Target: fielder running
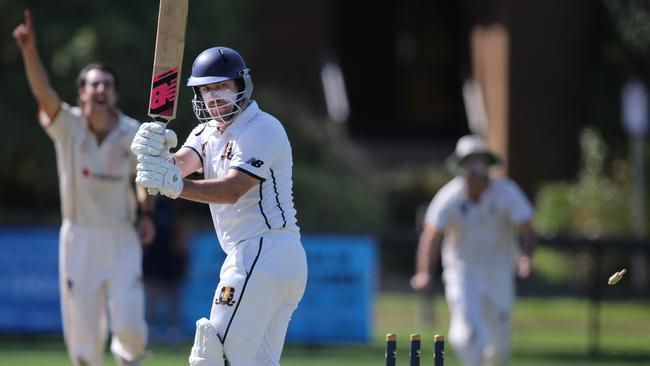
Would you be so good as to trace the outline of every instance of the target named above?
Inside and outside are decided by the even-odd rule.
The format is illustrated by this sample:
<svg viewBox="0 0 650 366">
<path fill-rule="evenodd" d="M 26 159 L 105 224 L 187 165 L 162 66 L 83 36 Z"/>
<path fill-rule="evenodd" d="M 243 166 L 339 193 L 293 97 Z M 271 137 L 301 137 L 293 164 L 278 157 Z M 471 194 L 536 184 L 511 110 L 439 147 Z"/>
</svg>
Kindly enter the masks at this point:
<svg viewBox="0 0 650 366">
<path fill-rule="evenodd" d="M 278 365 L 289 321 L 304 293 L 307 274 L 306 256 L 301 243 L 292 196 L 292 152 L 285 130 L 279 121 L 259 108 L 256 102 L 250 99 L 253 88 L 248 68 L 240 55 L 229 47 L 214 47 L 203 51 L 194 62 L 188 84 L 194 92 L 193 108 L 200 125 L 193 130 L 182 147 L 174 155 L 168 155 L 169 144 L 164 141 L 171 133 L 155 123 L 142 124 L 131 147 L 139 161 L 136 182 L 143 187 L 156 190 L 171 198 L 181 198 L 209 204 L 218 239 L 227 256 L 222 268 L 209 319 L 198 320 L 194 344 L 189 360 L 192 366 L 221 366 L 226 361 L 233 366 Z M 202 169 L 205 179 L 197 181 L 182 178 Z"/>
<path fill-rule="evenodd" d="M 449 159 L 452 169 L 461 174 L 440 189 L 433 199 L 425 215 L 423 228 L 418 247 L 416 264 L 417 270 L 410 283 L 415 290 L 425 290 L 431 283 L 430 273 L 437 262 L 438 252 L 442 246 L 443 277 L 446 297 L 451 316 L 449 334 L 450 343 L 465 366 L 489 366 L 506 365 L 510 359 L 511 317 L 515 295 L 514 270 L 524 279 L 530 274 L 535 237 L 530 225 L 534 209 L 514 181 L 506 178 L 493 178 L 489 176 L 489 167 L 500 160 L 488 150 L 480 136 L 470 135 L 458 140 L 455 153 Z M 517 234 L 521 235 L 523 254 L 519 251 L 516 244 Z"/>
<path fill-rule="evenodd" d="M 50 85 L 48 76 L 39 57 L 30 12 L 25 10 L 25 22 L 15 29 L 13 35 L 21 51 L 30 88 L 39 105 L 40 123 L 55 144 L 59 178 L 61 206 L 63 222 L 60 233 L 59 277 L 64 336 L 69 356 L 75 366 L 101 366 L 108 330 L 106 307 L 107 298 L 112 336 L 111 349 L 119 365 L 137 365 L 146 354 L 147 332 L 144 314 L 144 298 L 141 264 L 142 251 L 141 243 L 151 243 L 155 234 L 153 222 L 149 215 L 136 216 L 136 198 L 131 178 L 135 173 L 136 161 L 129 152 L 131 142 L 140 124 L 117 110 L 116 74 L 109 68 L 99 64 L 91 64 L 80 72 L 77 84 L 79 107 L 73 107 L 63 102 Z M 150 213 L 153 203 L 143 188 L 138 188 L 138 199 L 141 213 Z"/>
</svg>

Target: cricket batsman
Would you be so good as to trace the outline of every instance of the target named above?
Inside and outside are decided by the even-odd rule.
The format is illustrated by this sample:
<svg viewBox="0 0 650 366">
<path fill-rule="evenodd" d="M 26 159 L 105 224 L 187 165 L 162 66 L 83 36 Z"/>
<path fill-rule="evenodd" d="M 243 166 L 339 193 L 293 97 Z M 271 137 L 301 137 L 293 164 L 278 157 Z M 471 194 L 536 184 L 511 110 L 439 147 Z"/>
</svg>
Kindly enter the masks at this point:
<svg viewBox="0 0 650 366">
<path fill-rule="evenodd" d="M 199 123 L 176 154 L 168 154 L 169 145 L 165 143 L 166 129 L 157 123 L 143 123 L 133 142 L 132 150 L 138 157 L 137 184 L 174 199 L 180 198 L 208 204 L 219 241 L 227 257 L 222 267 L 209 318 L 198 319 L 194 345 L 189 360 L 191 366 L 237 366 L 278 365 L 291 315 L 303 296 L 307 277 L 307 265 L 293 202 L 292 185 L 292 152 L 289 140 L 281 123 L 263 110 L 251 98 L 253 87 L 249 69 L 239 53 L 228 47 L 214 47 L 204 50 L 194 61 L 188 83 L 194 94 L 192 106 Z M 204 174 L 203 180 L 189 180 L 183 178 L 201 169 Z"/>
</svg>

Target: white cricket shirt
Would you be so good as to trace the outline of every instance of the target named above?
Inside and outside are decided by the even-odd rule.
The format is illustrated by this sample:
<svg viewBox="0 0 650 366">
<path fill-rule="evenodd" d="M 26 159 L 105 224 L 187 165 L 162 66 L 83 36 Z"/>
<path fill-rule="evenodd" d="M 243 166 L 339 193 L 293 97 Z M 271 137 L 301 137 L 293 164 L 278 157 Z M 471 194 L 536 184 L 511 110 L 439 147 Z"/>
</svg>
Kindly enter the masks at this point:
<svg viewBox="0 0 650 366">
<path fill-rule="evenodd" d="M 519 225 L 531 219 L 534 212 L 532 206 L 516 183 L 507 178 L 493 178 L 477 203 L 471 201 L 468 196 L 464 178 L 456 177 L 448 183 L 436 194 L 428 208 L 425 217 L 425 222 L 440 231 L 444 232 L 444 240 L 442 250 L 442 259 L 444 270 L 459 274 L 475 274 L 482 276 L 503 269 L 511 272 L 518 251 L 517 238 L 517 230 Z"/>
<path fill-rule="evenodd" d="M 139 122 L 119 112 L 118 124 L 100 144 L 89 130 L 87 120 L 82 116 L 79 108 L 62 103 L 59 112 L 51 121 L 43 111 L 39 115 L 41 124 L 55 144 L 58 169 L 61 206 L 63 219 L 79 225 L 102 228 L 132 225 L 135 219 L 136 202 L 132 177 L 136 171 L 137 160 L 130 150 L 130 145 L 139 127 Z"/>
<path fill-rule="evenodd" d="M 226 254 L 239 242 L 262 235 L 269 230 L 284 230 L 299 233 L 293 201 L 292 184 L 292 152 L 289 140 L 281 123 L 274 117 L 260 110 L 256 102 L 252 102 L 222 134 L 214 127 L 199 125 L 191 133 L 183 146 L 193 150 L 202 158 L 204 177 L 210 179 L 226 176 L 230 169 L 236 169 L 259 180 L 259 186 L 254 187 L 247 192 L 234 204 L 209 204 L 218 239 Z"/>
</svg>

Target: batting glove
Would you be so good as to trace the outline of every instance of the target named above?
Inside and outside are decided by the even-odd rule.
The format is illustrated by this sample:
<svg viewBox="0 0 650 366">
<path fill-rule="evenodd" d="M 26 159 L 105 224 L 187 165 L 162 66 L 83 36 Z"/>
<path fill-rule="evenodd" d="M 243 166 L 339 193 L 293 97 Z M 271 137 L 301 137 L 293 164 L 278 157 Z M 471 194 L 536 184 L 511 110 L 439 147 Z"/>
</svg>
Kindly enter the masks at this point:
<svg viewBox="0 0 650 366">
<path fill-rule="evenodd" d="M 195 341 L 190 353 L 189 362 L 190 366 L 224 366 L 223 346 L 216 329 L 207 318 L 201 318 L 196 323 Z"/>
<path fill-rule="evenodd" d="M 135 182 L 151 191 L 157 191 L 166 196 L 175 199 L 179 196 L 183 189 L 183 181 L 180 169 L 175 165 L 161 158 L 142 154 L 138 156 L 137 174 Z"/>
<path fill-rule="evenodd" d="M 131 151 L 136 155 L 144 155 L 157 156 L 169 161 L 170 149 L 176 147 L 177 143 L 177 137 L 174 131 L 166 128 L 161 123 L 149 122 L 141 124 L 135 136 L 131 145 Z"/>
</svg>

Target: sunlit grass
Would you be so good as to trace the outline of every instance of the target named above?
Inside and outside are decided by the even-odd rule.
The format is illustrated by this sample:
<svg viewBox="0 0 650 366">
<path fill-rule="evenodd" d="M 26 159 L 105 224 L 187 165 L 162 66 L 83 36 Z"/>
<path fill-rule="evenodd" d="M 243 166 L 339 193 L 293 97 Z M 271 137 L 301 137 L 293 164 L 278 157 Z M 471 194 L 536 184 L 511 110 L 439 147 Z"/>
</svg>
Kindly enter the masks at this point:
<svg viewBox="0 0 650 366">
<path fill-rule="evenodd" d="M 635 302 L 606 302 L 601 305 L 601 323 L 600 354 L 590 355 L 588 326 L 590 306 L 586 300 L 526 298 L 518 301 L 515 308 L 513 331 L 513 366 L 525 366 L 612 365 L 625 366 L 650 364 L 650 307 L 647 303 Z M 282 364 L 286 366 L 374 366 L 384 364 L 384 335 L 395 332 L 398 336 L 398 358 L 404 366 L 408 361 L 408 336 L 412 333 L 422 334 L 422 365 L 432 365 L 432 335 L 447 333 L 449 314 L 443 298 L 439 296 L 434 300 L 434 320 L 432 325 L 421 325 L 419 321 L 422 308 L 421 298 L 410 293 L 393 293 L 379 295 L 375 310 L 375 326 L 373 340 L 367 344 L 343 345 L 310 345 L 288 344 L 283 355 Z M 29 339 L 13 338 L 0 340 L 0 364 L 31 366 L 70 366 L 60 337 L 46 339 Z M 176 347 L 153 347 L 154 355 L 143 366 L 170 366 L 186 365 L 191 345 L 188 341 Z M 446 366 L 459 366 L 452 349 L 447 344 Z M 108 353 L 104 365 L 111 366 L 116 365 Z M 337 326 L 334 318 L 331 326 Z"/>
</svg>

